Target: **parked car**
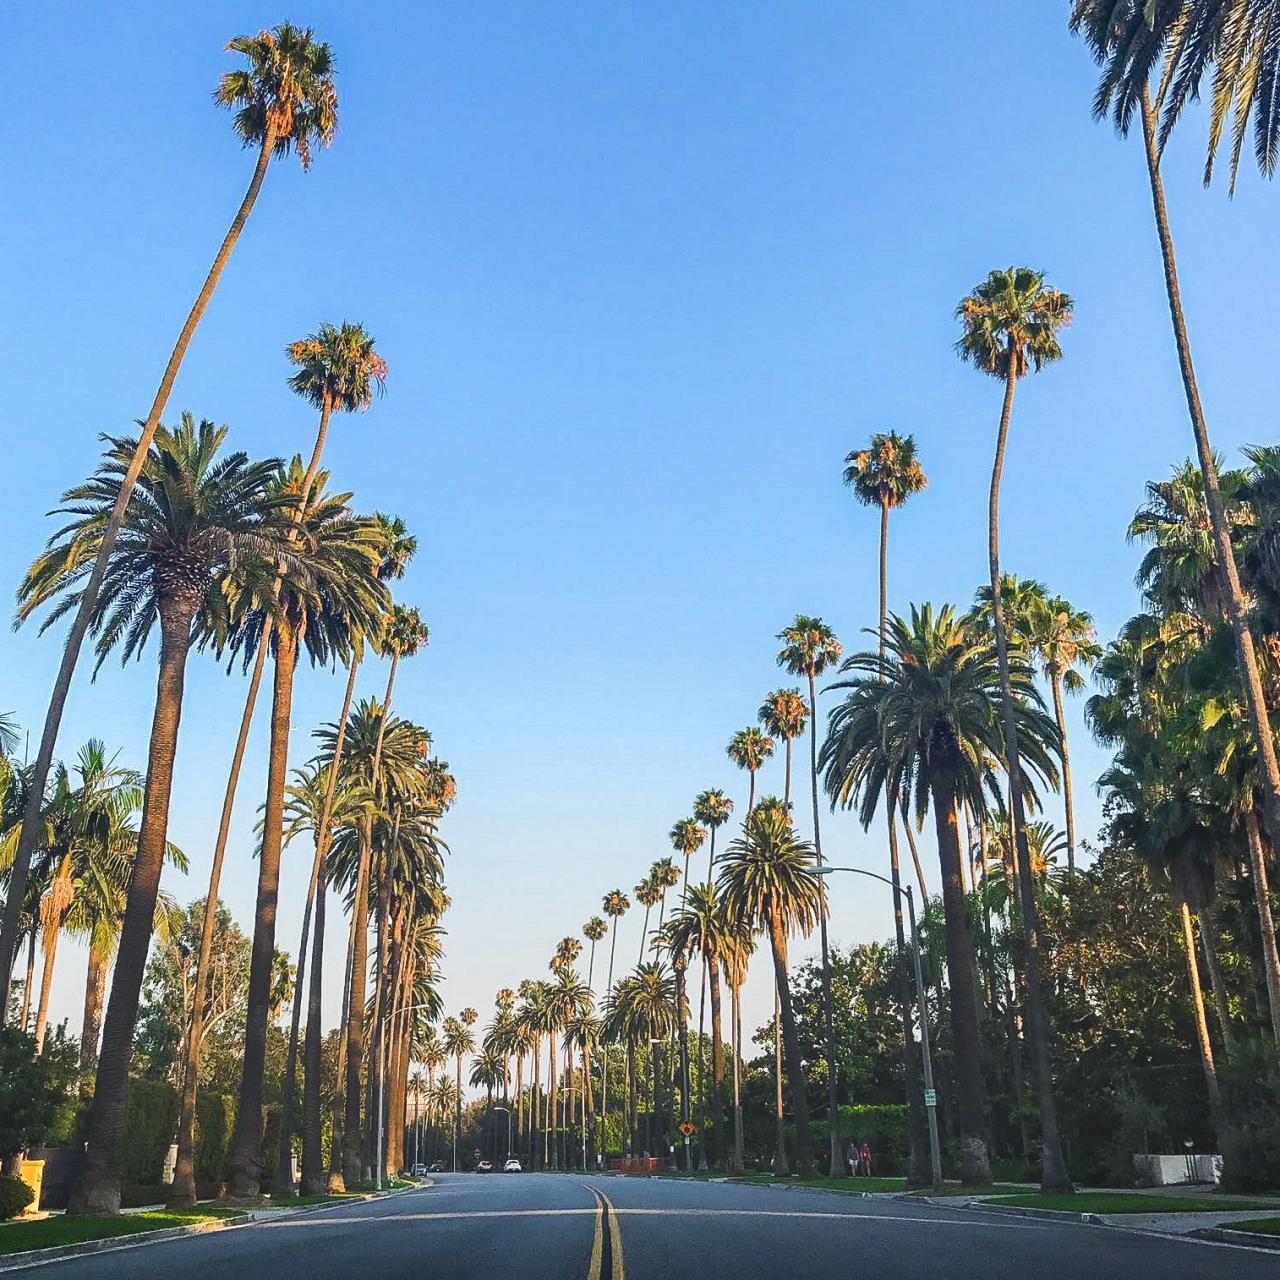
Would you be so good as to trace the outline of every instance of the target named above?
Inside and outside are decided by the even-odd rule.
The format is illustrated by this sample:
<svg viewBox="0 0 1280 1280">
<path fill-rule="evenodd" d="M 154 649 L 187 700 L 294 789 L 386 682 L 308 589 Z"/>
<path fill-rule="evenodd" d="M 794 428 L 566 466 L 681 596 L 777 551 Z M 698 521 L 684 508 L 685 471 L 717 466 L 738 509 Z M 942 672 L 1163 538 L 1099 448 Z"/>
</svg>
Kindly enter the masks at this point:
<svg viewBox="0 0 1280 1280">
<path fill-rule="evenodd" d="M 413 1166 L 411 1170 L 411 1176 L 416 1177 L 423 1177 L 428 1171 L 427 1166 L 421 1162 Z"/>
<path fill-rule="evenodd" d="M 511 1158 L 507 1159 L 502 1170 L 507 1173 L 517 1173 L 522 1172 L 522 1166 L 518 1158 Z"/>
<path fill-rule="evenodd" d="M 433 1173 L 445 1172 L 445 1163 L 441 1160 L 436 1160 L 429 1166 L 427 1171 Z"/>
<path fill-rule="evenodd" d="M 477 1172 L 491 1172 L 493 1168 L 492 1162 L 486 1159 L 483 1159 L 477 1164 Z"/>
</svg>

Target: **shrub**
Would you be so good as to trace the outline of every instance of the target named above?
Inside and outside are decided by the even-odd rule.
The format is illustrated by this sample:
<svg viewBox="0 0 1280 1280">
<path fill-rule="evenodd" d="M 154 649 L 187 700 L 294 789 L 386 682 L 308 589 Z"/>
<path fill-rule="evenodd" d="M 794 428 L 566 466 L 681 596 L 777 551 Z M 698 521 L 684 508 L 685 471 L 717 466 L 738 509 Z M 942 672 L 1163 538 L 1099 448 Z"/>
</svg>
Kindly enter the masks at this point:
<svg viewBox="0 0 1280 1280">
<path fill-rule="evenodd" d="M 175 1137 L 179 1107 L 177 1091 L 166 1082 L 135 1078 L 130 1079 L 128 1104 L 123 1143 L 123 1183 L 133 1185 L 158 1186 L 161 1182 L 165 1158 Z"/>
<path fill-rule="evenodd" d="M 1236 1193 L 1254 1193 L 1280 1189 L 1280 1065 L 1274 1048 L 1263 1041 L 1239 1045 L 1233 1060 L 1221 1073 L 1224 1119 L 1220 1129 L 1220 1148 L 1223 1158 L 1221 1181 L 1224 1189 Z"/>
<path fill-rule="evenodd" d="M 8 1220 L 18 1215 L 30 1205 L 34 1197 L 33 1189 L 20 1179 L 0 1175 L 0 1220 Z"/>
<path fill-rule="evenodd" d="M 43 1053 L 37 1057 L 34 1038 L 12 1026 L 0 1027 L 0 1157 L 7 1157 L 19 1151 L 39 1148 L 65 1118 L 77 1069 L 77 1047 L 64 1039 L 60 1029 L 46 1039 Z"/>
<path fill-rule="evenodd" d="M 234 1127 L 237 1100 L 231 1095 L 202 1091 L 197 1095 L 196 1124 L 195 1173 L 197 1181 L 215 1183 L 221 1180 L 226 1170 L 230 1142 Z"/>
</svg>

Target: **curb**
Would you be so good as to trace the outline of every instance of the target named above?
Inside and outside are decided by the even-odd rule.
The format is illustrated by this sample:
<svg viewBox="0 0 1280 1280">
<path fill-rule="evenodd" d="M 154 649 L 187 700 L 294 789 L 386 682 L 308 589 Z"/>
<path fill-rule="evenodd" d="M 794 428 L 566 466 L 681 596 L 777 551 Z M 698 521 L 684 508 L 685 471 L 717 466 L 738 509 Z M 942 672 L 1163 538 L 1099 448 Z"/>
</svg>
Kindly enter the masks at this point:
<svg viewBox="0 0 1280 1280">
<path fill-rule="evenodd" d="M 140 1247 L 147 1244 L 193 1235 L 204 1234 L 249 1224 L 254 1220 L 246 1214 L 233 1217 L 133 1234 L 9 1254 L 0 1259 L 0 1274 L 79 1256 L 111 1252 Z"/>
<path fill-rule="evenodd" d="M 1108 1225 L 1103 1217 L 1097 1213 L 1087 1212 L 1078 1213 L 1064 1210 L 1055 1210 L 1028 1208 L 1003 1205 L 995 1205 L 982 1201 L 967 1201 L 963 1206 L 968 1209 L 975 1210 L 1001 1215 L 1020 1217 L 1053 1222 L 1076 1223 L 1101 1226 Z M 936 1198 L 927 1201 L 936 1207 L 944 1207 Z"/>
<path fill-rule="evenodd" d="M 1193 1238 L 1231 1245 L 1246 1246 L 1266 1249 L 1280 1252 L 1280 1236 L 1272 1234 L 1232 1230 L 1221 1227 L 1206 1227 L 1196 1229 L 1188 1234 Z"/>
</svg>

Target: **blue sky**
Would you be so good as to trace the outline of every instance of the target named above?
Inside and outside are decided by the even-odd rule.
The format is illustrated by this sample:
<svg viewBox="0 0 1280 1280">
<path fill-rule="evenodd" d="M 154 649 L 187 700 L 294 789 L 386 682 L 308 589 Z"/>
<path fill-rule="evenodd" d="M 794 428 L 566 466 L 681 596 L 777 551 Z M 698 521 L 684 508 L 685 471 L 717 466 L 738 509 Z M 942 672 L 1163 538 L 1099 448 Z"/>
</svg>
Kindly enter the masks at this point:
<svg viewBox="0 0 1280 1280">
<path fill-rule="evenodd" d="M 876 609 L 876 520 L 841 487 L 842 457 L 878 429 L 915 433 L 931 487 L 893 522 L 891 603 L 967 601 L 985 573 L 985 495 L 1000 388 L 955 360 L 955 302 L 993 266 L 1039 266 L 1078 302 L 1063 361 L 1020 391 L 1004 488 L 1004 561 L 1091 610 L 1105 639 L 1137 605 L 1124 529 L 1148 479 L 1162 476 L 1191 446 L 1164 305 L 1140 150 L 1089 118 L 1094 71 L 1056 3 L 925 0 L 910 10 L 837 4 L 336 4 L 317 1 L 289 15 L 332 42 L 340 66 L 341 134 L 308 174 L 277 164 L 191 350 L 170 405 L 230 424 L 236 444 L 261 457 L 310 447 L 313 412 L 287 391 L 283 345 L 326 321 L 359 320 L 376 336 L 391 368 L 385 400 L 333 429 L 325 461 L 359 506 L 401 513 L 422 541 L 402 594 L 430 619 L 433 643 L 401 676 L 399 708 L 428 724 L 460 783 L 452 816 L 447 1001 L 489 1010 L 494 989 L 541 971 L 556 939 L 579 928 L 607 889 L 635 885 L 702 787 L 745 795 L 723 747 L 781 677 L 773 635 L 797 612 L 822 614 L 854 648 Z M 147 408 L 162 362 L 253 164 L 210 99 L 228 38 L 285 16 L 247 4 L 133 4 L 9 6 L 0 20 L 10 198 L 0 208 L 3 348 L 12 353 L 6 405 L 8 500 L 0 510 L 0 579 L 12 586 L 51 528 L 43 513 L 96 462 L 98 431 L 121 431 Z M 1270 270 L 1280 239 L 1272 191 L 1250 176 L 1234 201 L 1198 185 L 1203 122 L 1190 117 L 1165 164 L 1202 389 L 1220 450 L 1271 437 L 1270 378 L 1277 357 Z M 165 885 L 184 901 L 201 893 L 243 684 L 192 658 L 170 832 L 192 858 L 192 877 Z M 65 753 L 95 733 L 141 764 L 155 679 L 152 652 L 142 664 L 78 676 L 61 739 Z M 5 706 L 38 727 L 57 652 L 30 629 L 4 639 Z M 261 716 L 246 768 L 224 896 L 248 923 L 256 872 L 247 845 L 266 770 Z M 847 878 L 836 890 L 832 933 L 841 942 L 888 935 L 885 899 Z M 337 713 L 340 680 L 305 670 L 296 681 L 294 758 L 303 761 L 312 725 Z M 1096 828 L 1101 754 L 1089 744 L 1076 704 L 1071 710 L 1082 832 Z M 830 855 L 880 870 L 885 853 L 844 814 L 824 828 Z M 278 942 L 294 951 L 309 852 L 288 855 Z M 79 1018 L 81 953 L 61 954 L 54 1014 Z M 635 912 L 624 922 L 620 955 L 639 942 Z M 762 1018 L 768 983 L 760 968 L 751 1001 Z"/>
</svg>

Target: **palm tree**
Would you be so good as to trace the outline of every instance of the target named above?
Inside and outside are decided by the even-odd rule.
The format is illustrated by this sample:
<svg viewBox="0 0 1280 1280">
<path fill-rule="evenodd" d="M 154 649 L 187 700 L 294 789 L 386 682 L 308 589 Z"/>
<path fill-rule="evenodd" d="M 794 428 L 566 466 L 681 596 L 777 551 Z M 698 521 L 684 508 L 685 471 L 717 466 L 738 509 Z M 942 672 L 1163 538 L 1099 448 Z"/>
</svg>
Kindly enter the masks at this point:
<svg viewBox="0 0 1280 1280">
<path fill-rule="evenodd" d="M 726 749 L 727 755 L 734 764 L 748 772 L 750 781 L 747 814 L 748 818 L 754 806 L 756 774 L 766 760 L 772 756 L 775 741 L 753 726 L 739 731 L 733 736 Z"/>
<path fill-rule="evenodd" d="M 1206 178 L 1212 173 L 1212 161 L 1227 113 L 1236 112 L 1233 181 L 1251 109 L 1271 102 L 1276 68 L 1274 3 L 1270 0 L 1183 0 L 1156 5 L 1144 0 L 1074 0 L 1070 27 L 1082 35 L 1103 72 L 1093 103 L 1096 118 L 1111 114 L 1118 133 L 1127 136 L 1136 109 L 1141 119 L 1145 158 L 1175 345 L 1209 511 L 1215 553 L 1225 588 L 1225 608 L 1235 641 L 1236 659 L 1259 762 L 1259 791 L 1266 826 L 1273 844 L 1280 842 L 1280 772 L 1248 608 L 1231 540 L 1231 530 L 1193 364 L 1160 165 L 1161 148 L 1186 103 L 1195 98 L 1210 61 L 1216 66 Z M 1277 114 L 1268 108 L 1255 115 L 1255 139 L 1263 172 L 1269 175 L 1273 169 Z M 1153 69 L 1161 58 L 1160 94 L 1153 103 L 1150 84 Z M 1165 116 L 1159 139 L 1156 131 L 1162 109 Z"/>
<path fill-rule="evenodd" d="M 813 872 L 817 864 L 814 845 L 797 837 L 785 807 L 761 807 L 748 818 L 740 837 L 731 842 L 723 858 L 717 885 L 728 917 L 740 925 L 765 932 L 770 942 L 796 1133 L 797 1171 L 804 1175 L 813 1165 L 808 1103 L 788 974 L 788 936 L 796 931 L 807 937 L 826 910 L 822 885 Z M 779 1124 L 776 1169 L 784 1172 L 787 1166 L 784 1136 Z"/>
<path fill-rule="evenodd" d="M 582 932 L 584 936 L 590 943 L 590 947 L 588 971 L 588 986 L 593 988 L 594 956 L 597 943 L 605 937 L 609 930 L 605 920 L 599 916 L 593 916 L 584 924 Z"/>
<path fill-rule="evenodd" d="M 718 828 L 727 822 L 733 811 L 733 802 L 719 789 L 708 789 L 699 793 L 694 802 L 694 818 L 707 829 L 710 839 L 710 846 L 707 884 L 711 883 L 714 874 L 715 854 L 715 839 Z"/>
<path fill-rule="evenodd" d="M 665 892 L 662 886 L 656 883 L 651 876 L 635 886 L 633 892 L 637 902 L 645 907 L 645 916 L 637 964 L 642 963 L 648 939 L 649 920 L 652 907 L 661 901 Z"/>
<path fill-rule="evenodd" d="M 218 457 L 227 429 L 184 416 L 180 427 L 156 430 L 112 550 L 91 620 L 100 664 L 118 644 L 125 661 L 140 654 L 158 619 L 161 633 L 159 675 L 149 751 L 146 790 L 89 1124 L 89 1155 L 70 1203 L 73 1213 L 119 1211 L 120 1148 L 129 1058 L 167 839 L 168 811 L 187 657 L 197 616 L 204 608 L 219 570 L 233 559 L 285 553 L 282 503 L 268 490 L 279 463 L 253 463 L 241 452 Z M 107 437 L 105 460 L 90 481 L 67 492 L 62 513 L 72 517 L 30 569 L 19 589 L 19 621 L 61 596 L 43 627 L 78 606 L 134 455 L 136 441 L 123 437 Z M 16 859 L 10 897 L 18 882 Z"/>
<path fill-rule="evenodd" d="M 294 533 L 302 536 L 292 551 L 301 571 L 294 575 L 277 568 L 269 585 L 254 593 L 259 603 L 237 624 L 234 644 L 247 653 L 268 642 L 274 653 L 274 680 L 267 776 L 245 1023 L 244 1066 L 229 1160 L 228 1185 L 232 1195 L 253 1197 L 261 1190 L 261 1127 L 272 958 L 274 954 L 294 674 L 300 651 L 306 651 L 314 664 L 350 658 L 353 634 L 368 635 L 386 602 L 386 590 L 376 577 L 380 547 L 377 528 L 370 519 L 353 516 L 347 506 L 351 495 L 326 493 L 327 473 L 304 471 L 297 456 L 281 478 L 279 491 L 294 513 Z"/>
<path fill-rule="evenodd" d="M 255 36 L 238 36 L 227 44 L 228 51 L 245 56 L 248 68 L 224 73 L 214 96 L 218 104 L 235 110 L 234 128 L 246 147 L 258 147 L 258 158 L 249 185 L 174 345 L 138 437 L 121 466 L 113 504 L 95 535 L 95 559 L 77 596 L 75 612 L 53 688 L 33 770 L 32 782 L 11 876 L 15 892 L 9 892 L 0 932 L 0 1021 L 6 1016 L 12 963 L 17 936 L 17 914 L 39 827 L 38 797 L 43 795 L 79 651 L 97 616 L 99 594 L 108 576 L 116 542 L 125 526 L 134 488 L 146 467 L 154 437 L 188 347 L 259 194 L 270 160 L 296 149 L 304 170 L 309 168 L 313 145 L 328 146 L 336 129 L 338 103 L 333 84 L 333 62 L 329 44 L 315 41 L 312 31 L 285 23 Z"/>
<path fill-rule="evenodd" d="M 758 711 L 758 718 L 766 733 L 775 740 L 781 738 L 785 745 L 784 800 L 789 804 L 791 799 L 792 751 L 794 738 L 804 732 L 809 718 L 809 709 L 798 688 L 784 688 L 772 692 L 766 696 Z"/>
<path fill-rule="evenodd" d="M 1066 849 L 1069 873 L 1074 875 L 1076 840 L 1068 741 L 1063 704 L 1063 693 L 1077 693 L 1084 688 L 1084 680 L 1077 667 L 1091 668 L 1102 655 L 1090 614 L 1073 608 L 1062 596 L 1033 603 L 1027 617 L 1027 639 L 1052 690 L 1054 713 L 1062 744 L 1062 773 L 1066 829 Z"/>
<path fill-rule="evenodd" d="M 884 649 L 888 611 L 888 539 L 890 514 L 927 487 L 927 478 L 918 459 L 914 437 L 891 432 L 874 434 L 866 448 L 849 452 L 843 478 L 859 502 L 880 512 L 878 637 L 881 655 Z M 901 878 L 896 816 L 890 806 L 886 811 L 898 962 L 896 970 L 903 1025 L 904 1057 L 910 1126 L 910 1184 L 922 1186 L 931 1181 L 932 1173 L 927 1174 L 927 1122 L 920 1089 L 919 1050 L 912 1027 L 912 985 L 906 962 L 907 952 L 901 902 Z M 909 824 L 904 825 L 921 889 L 922 904 L 928 899 L 920 856 Z"/>
<path fill-rule="evenodd" d="M 583 1126 L 583 1173 L 587 1172 L 596 1165 L 596 1141 L 595 1104 L 592 1083 L 592 1051 L 600 1044 L 600 1022 L 593 1016 L 589 1000 L 586 1005 L 571 1016 L 564 1026 L 566 1047 L 571 1053 L 574 1048 L 580 1054 L 582 1066 L 582 1089 L 581 1114 Z"/>
<path fill-rule="evenodd" d="M 996 765 L 1004 762 L 1001 667 L 991 648 L 946 607 L 936 613 L 929 605 L 913 609 L 909 621 L 890 614 L 883 652 L 856 653 L 841 665 L 846 677 L 829 687 L 848 691 L 845 700 L 832 711 L 821 757 L 826 788 L 833 801 L 849 808 L 857 803 L 859 820 L 868 828 L 881 801 L 906 813 L 910 807 L 919 826 L 932 803 L 942 879 L 952 1033 L 955 1049 L 963 1180 L 970 1186 L 990 1181 L 985 1090 L 980 1063 L 974 954 L 966 916 L 959 820 L 962 803 L 984 821 L 987 813 L 986 791 L 1000 801 Z M 1022 788 L 1029 793 L 1033 777 L 1055 782 L 1056 728 L 1044 711 L 1029 668 L 1021 662 L 1008 669 L 1025 768 L 1018 776 Z"/>
<path fill-rule="evenodd" d="M 809 700 L 812 813 L 815 855 L 819 866 L 823 864 L 820 834 L 817 745 L 816 678 L 839 660 L 842 648 L 831 628 L 821 618 L 797 615 L 793 622 L 776 636 L 784 643 L 776 662 L 791 674 L 806 677 L 808 684 Z M 828 1087 L 828 1115 L 834 1119 L 829 1125 L 829 1177 L 840 1177 L 844 1171 L 837 1124 L 833 1122 L 838 1113 L 838 1082 L 829 952 L 825 911 L 819 917 L 823 1004 L 827 1057 Z"/>
<path fill-rule="evenodd" d="M 474 1038 L 469 1026 L 463 1019 L 451 1017 L 444 1019 L 442 1043 L 446 1053 L 454 1059 L 456 1075 L 454 1097 L 453 1140 L 451 1169 L 457 1173 L 457 1146 L 460 1134 L 461 1110 L 461 1078 L 463 1057 L 474 1050 Z"/>
<path fill-rule="evenodd" d="M 632 1058 L 637 1045 L 647 1042 L 651 1068 L 652 1102 L 646 1146 L 651 1152 L 663 1136 L 663 1120 L 661 1102 L 663 1067 L 661 1046 L 671 1038 L 677 1019 L 677 990 L 675 976 L 658 962 L 641 963 L 615 990 L 606 1017 L 606 1034 L 609 1038 L 626 1040 Z"/>
<path fill-rule="evenodd" d="M 610 954 L 606 988 L 606 1000 L 612 997 L 618 920 L 630 907 L 630 901 L 622 890 L 616 889 L 606 894 L 602 901 L 602 911 L 612 921 Z M 607 1157 L 608 1069 L 609 1060 L 607 1052 L 602 1063 L 600 1151 Z"/>
<path fill-rule="evenodd" d="M 1005 746 L 1015 836 L 1019 849 L 1019 877 L 1025 957 L 1027 1023 L 1035 1068 L 1042 1129 L 1042 1188 L 1047 1192 L 1071 1189 L 1058 1129 L 1042 989 L 1037 911 L 1025 840 L 1025 824 L 1017 720 L 1009 671 L 1008 635 L 1002 609 L 999 545 L 999 490 L 1017 380 L 1062 357 L 1058 334 L 1071 321 L 1072 298 L 1045 283 L 1043 274 L 1023 267 L 993 271 L 956 308 L 963 332 L 955 347 L 961 359 L 1004 383 L 1004 398 L 999 422 L 988 509 L 988 552 L 994 633 L 1001 680 Z"/>
<path fill-rule="evenodd" d="M 688 884 L 688 865 L 692 854 L 698 850 L 707 839 L 707 831 L 701 826 L 696 816 L 680 820 L 673 825 L 668 834 L 673 848 L 684 857 L 682 901 L 687 902 Z"/>
<path fill-rule="evenodd" d="M 84 887 L 100 885 L 114 901 L 127 883 L 130 859 L 138 837 L 131 820 L 143 801 L 143 779 L 136 771 L 118 766 L 100 740 L 90 740 L 79 752 L 74 772 L 61 765 L 56 768 L 52 795 L 48 807 L 48 840 L 43 853 L 48 864 L 39 877 L 48 883 L 38 908 L 43 950 L 43 966 L 34 1030 L 36 1053 L 43 1049 L 58 940 Z M 170 845 L 169 858 L 185 870 L 185 859 Z"/>
</svg>

